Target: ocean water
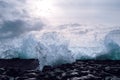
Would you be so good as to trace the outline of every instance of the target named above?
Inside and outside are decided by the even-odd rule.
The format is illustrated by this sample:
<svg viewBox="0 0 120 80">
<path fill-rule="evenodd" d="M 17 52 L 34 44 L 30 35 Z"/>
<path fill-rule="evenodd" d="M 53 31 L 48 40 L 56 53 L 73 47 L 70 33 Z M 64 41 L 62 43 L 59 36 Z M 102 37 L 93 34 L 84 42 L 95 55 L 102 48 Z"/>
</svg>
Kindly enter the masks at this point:
<svg viewBox="0 0 120 80">
<path fill-rule="evenodd" d="M 91 25 L 73 24 L 64 24 L 66 25 L 62 25 L 54 27 L 47 26 L 43 29 L 40 31 L 31 32 L 25 35 L 22 35 L 16 38 L 1 40 L 0 45 L 0 58 L 8 59 L 15 58 L 27 59 L 34 58 L 39 59 L 40 65 L 40 69 L 44 68 L 43 67 L 43 66 L 48 65 L 54 66 L 59 65 L 65 63 L 69 63 L 73 62 L 77 59 L 82 59 L 80 60 L 89 59 L 97 59 L 101 60 L 105 59 L 114 60 L 120 60 L 120 28 L 119 26 L 101 25 Z M 48 29 L 49 27 L 49 31 Z"/>
</svg>

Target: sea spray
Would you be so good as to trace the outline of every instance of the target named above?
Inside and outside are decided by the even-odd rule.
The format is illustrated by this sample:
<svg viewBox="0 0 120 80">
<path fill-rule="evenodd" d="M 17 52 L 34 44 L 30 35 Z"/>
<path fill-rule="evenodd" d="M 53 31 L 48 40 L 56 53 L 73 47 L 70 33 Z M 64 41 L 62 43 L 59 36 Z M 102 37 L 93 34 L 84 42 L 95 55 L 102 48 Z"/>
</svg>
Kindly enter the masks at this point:
<svg viewBox="0 0 120 80">
<path fill-rule="evenodd" d="M 43 65 L 41 66 L 45 65 L 49 65 L 53 66 L 65 63 L 69 63 L 74 61 L 75 60 L 70 50 L 69 49 L 69 42 L 65 40 L 65 38 L 63 36 L 56 32 L 47 32 L 49 33 L 44 33 L 40 40 L 39 45 L 38 43 L 37 49 L 39 56 L 40 63 Z"/>
<path fill-rule="evenodd" d="M 83 59 L 81 60 L 88 59 L 103 59 L 120 60 L 120 29 L 116 30 L 112 28 L 108 29 L 105 30 L 104 28 L 98 29 L 92 29 L 89 27 L 84 27 L 80 25 L 73 27 L 75 25 L 69 26 L 71 25 L 66 25 L 68 26 L 63 28 L 65 29 L 56 28 L 47 30 L 45 29 L 39 32 L 32 32 L 26 35 L 21 36 L 13 39 L 9 39 L 7 40 L 1 41 L 0 46 L 0 58 L 8 59 L 15 58 L 27 59 L 34 58 L 38 59 L 40 64 L 40 70 L 41 68 L 42 70 L 43 66 L 48 65 L 54 66 L 66 63 L 70 63 L 75 61 L 77 59 Z M 84 33 L 82 32 L 85 31 Z"/>
<path fill-rule="evenodd" d="M 106 35 L 104 40 L 104 44 L 107 50 L 107 52 L 96 57 L 96 59 L 101 59 L 108 60 L 106 59 L 113 60 L 120 60 L 120 30 L 114 30 L 112 31 L 111 31 Z"/>
</svg>

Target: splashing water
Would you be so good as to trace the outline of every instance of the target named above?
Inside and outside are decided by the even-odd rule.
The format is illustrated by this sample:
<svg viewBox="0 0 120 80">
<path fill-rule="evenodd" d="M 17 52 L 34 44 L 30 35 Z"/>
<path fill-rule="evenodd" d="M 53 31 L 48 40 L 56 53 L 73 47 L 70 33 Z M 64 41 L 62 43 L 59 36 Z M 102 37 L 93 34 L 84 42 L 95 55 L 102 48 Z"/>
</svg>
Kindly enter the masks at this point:
<svg viewBox="0 0 120 80">
<path fill-rule="evenodd" d="M 9 39 L 2 41 L 1 39 L 0 44 L 0 58 L 10 59 L 13 58 L 23 58 L 27 59 L 31 58 L 35 58 L 39 59 L 40 65 L 40 69 L 42 69 L 44 65 L 49 65 L 54 66 L 65 63 L 70 63 L 76 60 L 77 59 L 83 59 L 81 60 L 88 59 L 103 59 L 120 60 L 120 27 L 109 27 L 105 28 L 105 24 L 104 26 L 96 25 L 98 26 L 92 26 L 73 24 L 66 24 L 68 25 L 63 25 L 55 27 L 49 28 L 49 30 L 48 31 L 48 27 L 44 28 L 42 31 L 38 32 L 30 32 L 30 33 L 23 36 L 23 35 L 19 37 L 13 39 Z"/>
</svg>

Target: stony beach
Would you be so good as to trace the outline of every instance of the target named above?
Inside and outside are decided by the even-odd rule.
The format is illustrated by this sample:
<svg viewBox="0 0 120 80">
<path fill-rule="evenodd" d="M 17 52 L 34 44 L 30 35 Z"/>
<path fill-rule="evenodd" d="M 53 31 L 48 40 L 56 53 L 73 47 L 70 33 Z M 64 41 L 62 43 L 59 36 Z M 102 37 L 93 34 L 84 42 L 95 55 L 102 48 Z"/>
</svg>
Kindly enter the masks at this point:
<svg viewBox="0 0 120 80">
<path fill-rule="evenodd" d="M 42 71 L 35 69 L 34 69 L 33 69 L 32 65 L 31 67 L 28 68 L 30 69 L 25 68 L 13 67 L 1 67 L 0 70 L 0 80 L 120 80 L 120 61 L 104 60 L 75 60 L 77 61 L 70 64 L 64 64 L 54 67 L 48 66 L 44 66 L 43 70 Z M 26 65 L 25 63 L 24 65 Z M 34 68 L 35 68 L 35 65 L 34 67 Z"/>
</svg>

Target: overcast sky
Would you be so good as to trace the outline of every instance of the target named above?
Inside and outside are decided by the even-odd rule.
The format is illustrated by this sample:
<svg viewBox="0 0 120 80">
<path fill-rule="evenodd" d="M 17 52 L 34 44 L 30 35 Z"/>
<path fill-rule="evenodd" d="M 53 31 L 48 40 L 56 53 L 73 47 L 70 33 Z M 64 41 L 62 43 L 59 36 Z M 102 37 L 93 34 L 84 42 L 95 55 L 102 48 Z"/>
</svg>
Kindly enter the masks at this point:
<svg viewBox="0 0 120 80">
<path fill-rule="evenodd" d="M 66 22 L 71 23 L 77 22 L 78 23 L 95 23 L 93 24 L 97 23 L 100 24 L 98 23 L 103 24 L 101 23 L 105 24 L 110 23 L 115 24 L 119 24 L 120 22 L 120 1 L 118 0 L 61 0 L 57 1 L 59 0 L 53 0 L 56 1 L 56 6 L 60 8 L 62 12 L 61 16 L 60 14 L 59 17 L 59 18 L 57 18 L 58 16 L 56 16 L 56 19 L 58 19 L 58 21 L 58 22 L 60 21 L 62 23 Z"/>
<path fill-rule="evenodd" d="M 93 24 L 116 24 L 116 25 L 120 24 L 120 0 L 0 0 L 0 39 L 3 39 L 11 37 L 15 37 L 28 32 L 33 31 L 38 31 L 42 29 L 43 27 L 43 26 L 51 24 L 52 25 L 59 25 L 71 23 L 86 24 L 88 23 Z"/>
</svg>

